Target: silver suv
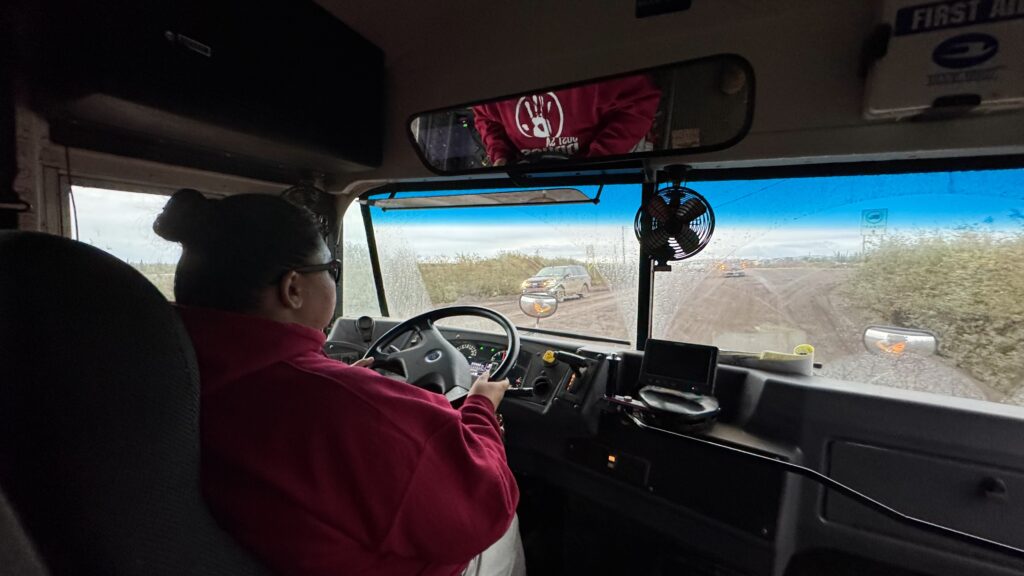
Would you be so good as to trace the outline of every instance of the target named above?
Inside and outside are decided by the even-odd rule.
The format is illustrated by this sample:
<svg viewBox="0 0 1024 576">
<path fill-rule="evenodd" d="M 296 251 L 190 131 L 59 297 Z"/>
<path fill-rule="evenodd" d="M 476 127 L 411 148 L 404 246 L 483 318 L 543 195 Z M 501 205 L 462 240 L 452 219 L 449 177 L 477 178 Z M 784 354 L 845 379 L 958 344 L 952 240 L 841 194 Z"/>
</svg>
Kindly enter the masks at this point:
<svg viewBox="0 0 1024 576">
<path fill-rule="evenodd" d="M 561 302 L 569 295 L 573 295 L 583 298 L 589 294 L 592 284 L 592 279 L 584 266 L 578 265 L 545 266 L 533 276 L 524 281 L 521 286 L 522 293 L 542 293 L 554 296 Z"/>
</svg>

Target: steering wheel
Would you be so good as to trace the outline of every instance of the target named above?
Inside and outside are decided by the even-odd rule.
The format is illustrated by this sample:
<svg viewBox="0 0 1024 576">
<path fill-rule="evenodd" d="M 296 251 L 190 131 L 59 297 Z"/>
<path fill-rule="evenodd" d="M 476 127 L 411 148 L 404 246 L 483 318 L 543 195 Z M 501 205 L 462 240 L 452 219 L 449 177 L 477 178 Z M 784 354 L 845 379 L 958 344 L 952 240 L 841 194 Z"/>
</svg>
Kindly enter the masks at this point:
<svg viewBox="0 0 1024 576">
<path fill-rule="evenodd" d="M 534 164 L 557 160 L 560 161 L 565 161 L 571 158 L 569 155 L 560 153 L 550 152 L 529 154 L 518 160 L 517 165 L 523 165 Z"/>
<path fill-rule="evenodd" d="M 520 339 L 517 329 L 505 316 L 493 310 L 478 306 L 454 306 L 429 311 L 404 321 L 387 331 L 370 346 L 363 358 L 374 358 L 374 366 L 397 364 L 401 366 L 408 382 L 416 386 L 441 393 L 452 401 L 467 395 L 473 380 L 468 360 L 440 332 L 435 325 L 438 320 L 460 316 L 473 316 L 491 320 L 503 328 L 506 338 L 506 355 L 492 373 L 491 378 L 497 380 L 504 378 L 516 364 L 520 347 Z M 403 345 L 415 341 L 411 346 L 402 349 L 395 345 L 399 337 L 409 333 Z"/>
</svg>

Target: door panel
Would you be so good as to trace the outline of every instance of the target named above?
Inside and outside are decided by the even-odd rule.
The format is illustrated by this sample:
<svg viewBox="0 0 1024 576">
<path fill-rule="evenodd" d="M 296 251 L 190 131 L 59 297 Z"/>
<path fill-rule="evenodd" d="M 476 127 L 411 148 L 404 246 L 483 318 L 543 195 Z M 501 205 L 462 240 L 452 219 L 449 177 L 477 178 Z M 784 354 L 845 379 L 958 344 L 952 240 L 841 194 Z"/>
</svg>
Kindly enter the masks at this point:
<svg viewBox="0 0 1024 576">
<path fill-rule="evenodd" d="M 1024 480 L 1024 473 L 986 465 L 852 442 L 839 441 L 832 444 L 830 456 L 830 469 L 832 477 L 886 502 L 897 503 L 902 512 L 933 522 L 1011 545 L 1024 546 Z M 880 532 L 914 540 L 919 540 L 919 532 L 879 518 L 877 513 L 840 495 L 829 494 L 826 498 L 825 517 L 848 525 L 876 529 Z"/>
</svg>

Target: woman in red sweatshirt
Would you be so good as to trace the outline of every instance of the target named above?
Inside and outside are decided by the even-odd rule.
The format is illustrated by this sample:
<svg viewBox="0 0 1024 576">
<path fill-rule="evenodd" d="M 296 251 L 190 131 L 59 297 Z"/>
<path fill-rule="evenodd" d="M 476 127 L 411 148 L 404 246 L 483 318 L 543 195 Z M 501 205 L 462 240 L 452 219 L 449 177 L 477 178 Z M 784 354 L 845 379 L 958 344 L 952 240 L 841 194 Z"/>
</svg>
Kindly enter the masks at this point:
<svg viewBox="0 0 1024 576">
<path fill-rule="evenodd" d="M 311 213 L 278 197 L 248 194 L 210 201 L 194 190 L 181 190 L 171 198 L 153 226 L 158 235 L 184 246 L 175 277 L 175 297 L 198 357 L 201 385 L 202 490 L 213 512 L 226 529 L 280 575 L 457 575 L 472 561 L 474 573 L 525 574 L 515 516 L 519 489 L 506 461 L 496 409 L 509 383 L 477 379 L 460 410 L 454 410 L 444 397 L 380 375 L 371 370 L 331 360 L 323 354 L 324 328 L 332 320 L 340 263 L 332 259 Z"/>
<path fill-rule="evenodd" d="M 634 149 L 650 130 L 661 99 L 661 91 L 648 75 L 635 75 L 592 83 L 571 88 L 530 95 L 473 107 L 474 123 L 492 165 L 499 166 L 536 156 L 552 154 L 568 157 L 590 158 L 625 154 Z"/>
</svg>

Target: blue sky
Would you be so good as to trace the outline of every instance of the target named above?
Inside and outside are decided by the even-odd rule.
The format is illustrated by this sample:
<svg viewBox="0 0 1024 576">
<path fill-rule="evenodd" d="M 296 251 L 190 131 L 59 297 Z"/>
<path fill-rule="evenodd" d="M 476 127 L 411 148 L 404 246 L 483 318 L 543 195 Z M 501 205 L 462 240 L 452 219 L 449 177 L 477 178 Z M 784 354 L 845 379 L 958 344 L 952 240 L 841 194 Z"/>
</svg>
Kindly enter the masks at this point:
<svg viewBox="0 0 1024 576">
<path fill-rule="evenodd" d="M 689 184 L 711 202 L 718 220 L 731 225 L 762 226 L 785 222 L 808 227 L 860 225 L 860 211 L 864 209 L 888 208 L 891 227 L 954 226 L 991 219 L 998 225 L 1019 224 L 1011 216 L 1013 209 L 1024 210 L 1024 169 L 1013 170 L 972 172 L 705 182 Z M 567 205 L 557 206 L 432 210 L 383 213 L 374 208 L 374 220 L 381 223 L 399 220 L 409 223 L 460 223 L 487 221 L 529 223 L 552 218 L 584 218 L 590 221 L 617 224 L 632 220 L 639 202 L 639 185 L 605 186 L 599 205 Z M 596 194 L 597 187 L 580 187 L 590 198 Z M 458 194 L 473 191 L 451 191 L 443 193 Z M 436 192 L 420 192 L 415 195 L 440 194 Z"/>
</svg>

